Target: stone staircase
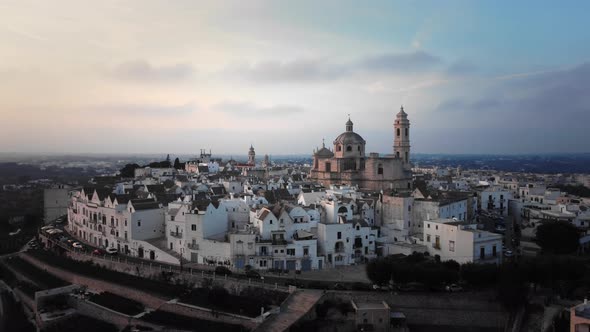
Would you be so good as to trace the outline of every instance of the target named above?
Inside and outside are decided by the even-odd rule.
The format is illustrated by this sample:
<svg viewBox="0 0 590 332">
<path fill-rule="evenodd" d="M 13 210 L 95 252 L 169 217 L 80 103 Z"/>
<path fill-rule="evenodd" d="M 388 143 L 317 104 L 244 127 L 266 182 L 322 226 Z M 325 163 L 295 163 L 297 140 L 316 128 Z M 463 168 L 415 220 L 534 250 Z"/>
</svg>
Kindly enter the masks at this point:
<svg viewBox="0 0 590 332">
<path fill-rule="evenodd" d="M 167 241 L 166 237 L 160 237 L 158 238 L 150 239 L 145 241 L 161 250 L 174 257 L 178 259 L 182 264 L 186 264 L 191 262 L 184 258 L 174 250 L 170 250 L 167 245 Z"/>
<path fill-rule="evenodd" d="M 280 313 L 270 316 L 260 325 L 254 330 L 255 332 L 270 331 L 287 331 L 291 326 L 297 322 L 313 309 L 315 305 L 323 295 L 323 291 L 306 289 L 304 290 L 298 290 L 291 294 L 281 306 L 281 309 Z"/>
</svg>

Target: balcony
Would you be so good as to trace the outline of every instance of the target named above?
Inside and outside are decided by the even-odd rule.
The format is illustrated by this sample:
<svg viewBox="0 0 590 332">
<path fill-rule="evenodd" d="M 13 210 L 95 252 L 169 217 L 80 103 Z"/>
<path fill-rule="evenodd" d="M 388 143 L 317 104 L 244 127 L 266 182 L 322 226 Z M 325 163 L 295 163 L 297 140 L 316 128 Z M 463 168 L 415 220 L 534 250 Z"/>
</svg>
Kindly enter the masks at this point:
<svg viewBox="0 0 590 332">
<path fill-rule="evenodd" d="M 178 232 L 170 231 L 170 236 L 178 238 L 182 238 L 183 236 L 182 232 Z"/>
<path fill-rule="evenodd" d="M 187 247 L 192 250 L 199 250 L 199 244 L 195 243 L 190 243 L 186 245 L 188 246 Z"/>
</svg>

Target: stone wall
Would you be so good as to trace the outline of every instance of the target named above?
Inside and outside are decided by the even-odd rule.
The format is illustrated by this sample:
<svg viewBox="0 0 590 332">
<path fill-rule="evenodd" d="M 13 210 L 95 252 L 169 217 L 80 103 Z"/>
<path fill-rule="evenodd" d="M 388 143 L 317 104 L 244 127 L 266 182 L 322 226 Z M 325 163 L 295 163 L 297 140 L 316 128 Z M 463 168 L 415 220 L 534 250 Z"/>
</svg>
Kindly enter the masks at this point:
<svg viewBox="0 0 590 332">
<path fill-rule="evenodd" d="M 257 324 L 254 318 L 249 318 L 244 316 L 234 315 L 226 313 L 217 312 L 213 310 L 181 303 L 169 302 L 163 305 L 160 309 L 161 310 L 184 316 L 213 321 L 242 325 L 252 330 Z"/>
<path fill-rule="evenodd" d="M 83 276 L 51 266 L 35 258 L 22 253 L 20 257 L 32 264 L 68 282 L 80 285 L 84 285 L 91 289 L 99 291 L 107 291 L 142 303 L 145 306 L 149 308 L 158 308 L 168 300 L 151 294 L 150 294 L 112 283 L 88 277 Z"/>
<path fill-rule="evenodd" d="M 325 298 L 342 298 L 348 300 L 353 299 L 358 302 L 385 300 L 393 311 L 403 312 L 406 316 L 408 324 L 429 325 L 435 326 L 439 325 L 504 329 L 509 316 L 499 303 L 495 301 L 492 294 L 483 294 L 457 293 L 449 294 L 445 293 L 431 294 L 391 294 L 387 292 L 328 292 Z"/>
</svg>

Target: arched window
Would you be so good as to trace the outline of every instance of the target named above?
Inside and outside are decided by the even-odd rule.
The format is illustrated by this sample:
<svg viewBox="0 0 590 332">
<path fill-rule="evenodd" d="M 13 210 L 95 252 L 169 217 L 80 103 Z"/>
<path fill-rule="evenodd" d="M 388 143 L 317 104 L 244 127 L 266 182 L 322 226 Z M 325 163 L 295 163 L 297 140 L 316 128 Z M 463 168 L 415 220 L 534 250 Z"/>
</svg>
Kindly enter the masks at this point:
<svg viewBox="0 0 590 332">
<path fill-rule="evenodd" d="M 400 134 L 400 128 L 397 128 L 397 135 L 399 138 Z"/>
<path fill-rule="evenodd" d="M 361 150 L 360 144 L 357 148 L 358 151 L 362 151 Z"/>
<path fill-rule="evenodd" d="M 348 152 L 352 151 L 352 146 L 348 145 L 350 146 L 347 146 L 346 151 Z"/>
<path fill-rule="evenodd" d="M 396 157 L 399 158 L 400 156 L 400 154 L 398 150 L 396 153 Z"/>
<path fill-rule="evenodd" d="M 345 206 L 341 206 L 338 210 L 338 213 L 347 213 L 348 211 L 346 207 Z"/>
</svg>

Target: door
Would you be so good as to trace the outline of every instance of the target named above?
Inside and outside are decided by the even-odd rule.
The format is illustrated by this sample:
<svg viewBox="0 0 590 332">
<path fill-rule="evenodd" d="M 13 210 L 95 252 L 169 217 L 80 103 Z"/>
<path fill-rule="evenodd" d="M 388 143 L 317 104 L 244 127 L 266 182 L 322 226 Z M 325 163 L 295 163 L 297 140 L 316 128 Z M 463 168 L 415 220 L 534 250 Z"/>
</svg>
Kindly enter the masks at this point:
<svg viewBox="0 0 590 332">
<path fill-rule="evenodd" d="M 245 265 L 245 259 L 242 257 L 238 258 L 237 258 L 235 262 L 235 267 L 239 269 L 243 269 Z"/>
<path fill-rule="evenodd" d="M 323 266 L 323 260 L 319 260 L 318 263 L 318 269 L 321 270 Z"/>
<path fill-rule="evenodd" d="M 309 259 L 305 259 L 301 261 L 302 272 L 303 271 L 310 271 L 311 269 L 311 260 Z"/>
<path fill-rule="evenodd" d="M 480 249 L 480 259 L 482 259 L 482 261 L 485 257 L 485 249 L 486 248 L 482 247 Z"/>
<path fill-rule="evenodd" d="M 296 268 L 296 261 L 294 260 L 288 260 L 286 264 L 287 271 L 288 270 L 295 270 Z"/>
<path fill-rule="evenodd" d="M 197 262 L 198 264 L 198 253 L 191 252 L 191 262 Z"/>
<path fill-rule="evenodd" d="M 150 260 L 155 260 L 155 251 L 151 250 L 150 253 Z"/>
<path fill-rule="evenodd" d="M 274 267 L 275 269 L 279 269 L 283 270 L 284 268 L 284 261 L 274 261 Z"/>
<path fill-rule="evenodd" d="M 143 247 L 139 247 L 138 250 L 138 256 L 139 258 L 143 258 L 144 254 L 144 250 Z"/>
</svg>

